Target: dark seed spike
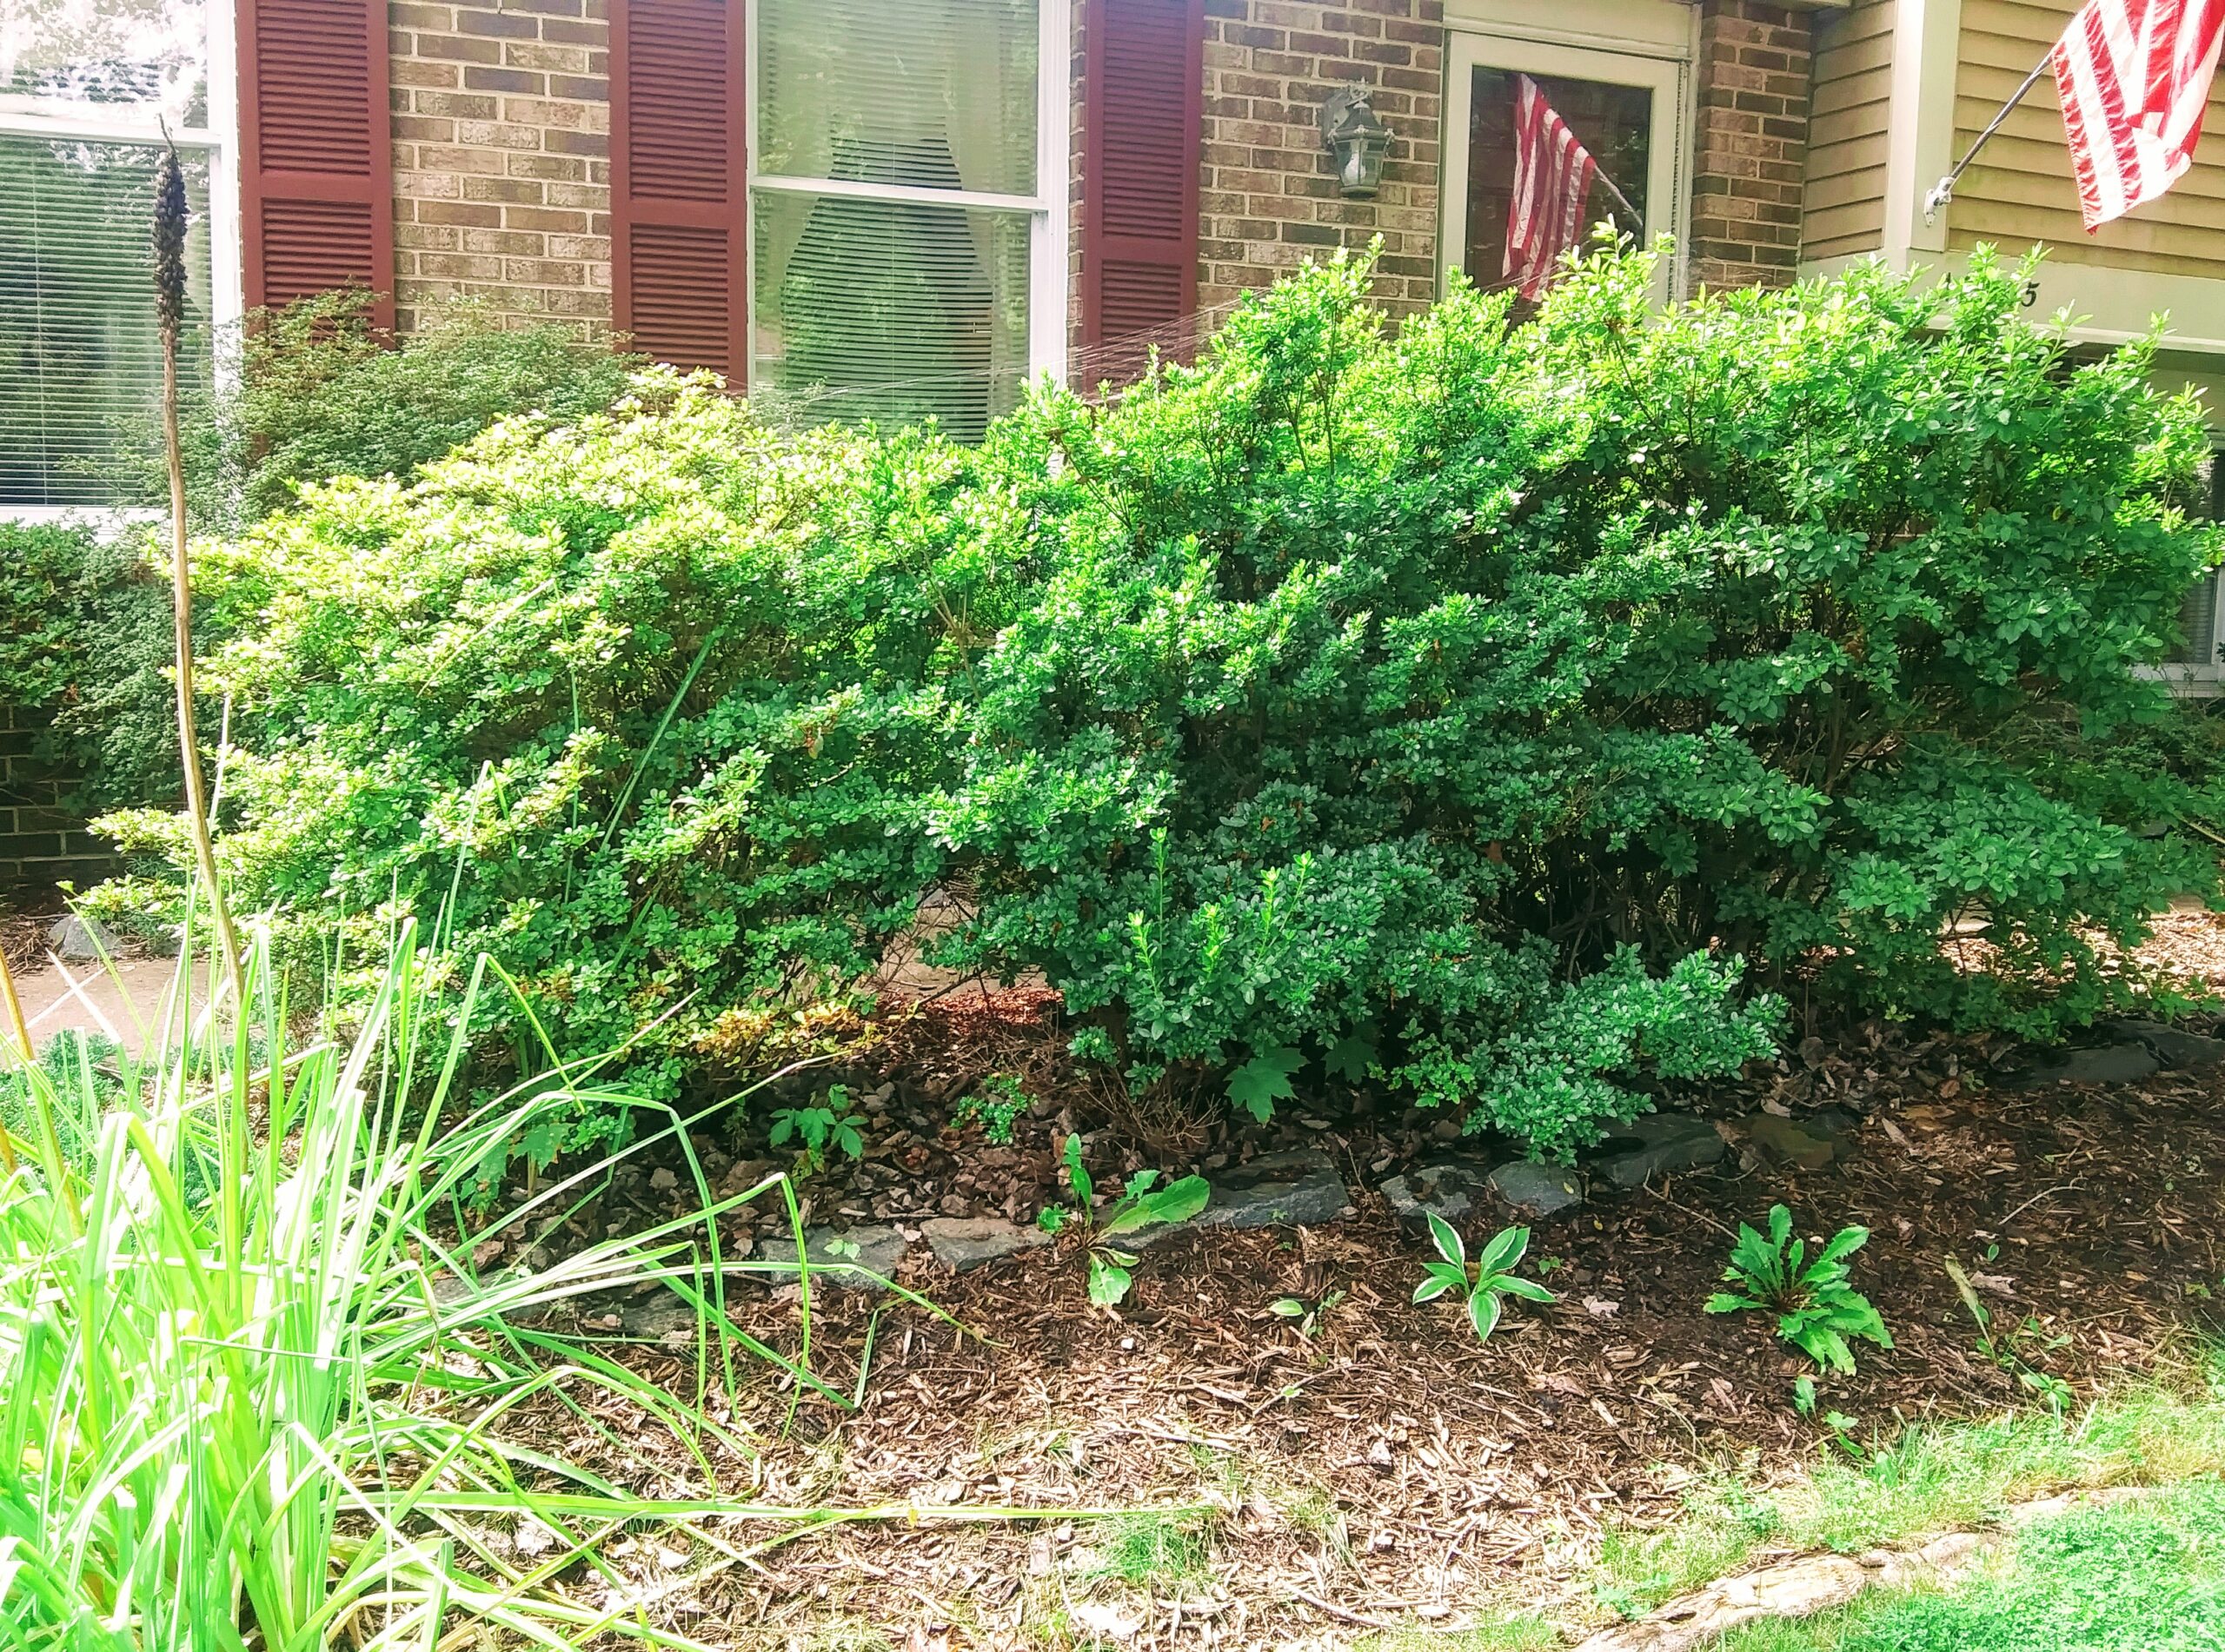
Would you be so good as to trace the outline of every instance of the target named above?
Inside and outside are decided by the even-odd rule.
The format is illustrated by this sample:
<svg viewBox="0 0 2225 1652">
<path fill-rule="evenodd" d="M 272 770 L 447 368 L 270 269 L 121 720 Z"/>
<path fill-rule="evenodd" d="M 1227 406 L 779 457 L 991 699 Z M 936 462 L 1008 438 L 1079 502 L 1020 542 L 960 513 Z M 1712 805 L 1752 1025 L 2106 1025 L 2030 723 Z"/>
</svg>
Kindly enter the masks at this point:
<svg viewBox="0 0 2225 1652">
<path fill-rule="evenodd" d="M 184 252 L 188 224 L 187 199 L 182 169 L 175 147 L 166 149 L 157 169 L 153 243 L 158 327 L 165 336 L 175 340 L 181 328 L 184 315 L 186 278 Z"/>
</svg>

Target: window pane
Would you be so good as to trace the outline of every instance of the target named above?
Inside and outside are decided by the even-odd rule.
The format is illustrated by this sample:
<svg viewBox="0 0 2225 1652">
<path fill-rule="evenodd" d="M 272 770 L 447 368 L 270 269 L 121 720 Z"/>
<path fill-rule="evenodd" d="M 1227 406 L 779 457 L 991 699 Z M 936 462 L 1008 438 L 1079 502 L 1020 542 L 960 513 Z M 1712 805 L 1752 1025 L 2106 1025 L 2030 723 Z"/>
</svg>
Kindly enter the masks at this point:
<svg viewBox="0 0 2225 1652">
<path fill-rule="evenodd" d="M 1479 66 L 1473 72 L 1471 119 L 1467 229 L 1465 269 L 1478 285 L 1491 288 L 1504 284 L 1506 232 L 1513 196 L 1518 74 Z M 1550 103 L 1597 163 L 1600 174 L 1616 186 L 1642 214 L 1645 212 L 1653 94 L 1646 88 L 1540 75 L 1532 76 Z M 1596 178 L 1589 194 L 1587 233 L 1611 215 L 1625 219 L 1607 188 Z M 1621 224 L 1631 233 L 1643 233 L 1643 225 Z"/>
<path fill-rule="evenodd" d="M 190 127 L 206 125 L 206 0 L 33 0 L 28 7 L 13 7 L 0 27 L 0 109 L 26 101 L 145 105 L 149 115 L 159 110 Z"/>
<path fill-rule="evenodd" d="M 1039 39 L 1036 0 L 761 0 L 758 24 L 759 173 L 773 176 L 824 178 L 1027 196 L 1035 194 Z"/>
<path fill-rule="evenodd" d="M 2187 594 L 2182 607 L 2180 627 L 2187 641 L 2165 655 L 2166 663 L 2211 667 L 2225 664 L 2220 655 L 2216 621 L 2219 574 L 2215 571 L 2200 578 Z M 2213 452 L 2208 461 L 2202 493 L 2188 514 L 2212 521 L 2225 521 L 2225 452 Z"/>
<path fill-rule="evenodd" d="M 1029 215 L 766 191 L 754 202 L 755 331 L 752 390 L 793 396 L 804 420 L 904 423 L 934 418 L 955 440 L 979 441 L 991 419 L 1016 406 L 1028 367 Z"/>
<path fill-rule="evenodd" d="M 0 505 L 110 505 L 124 495 L 108 476 L 146 454 L 161 382 L 151 272 L 152 202 L 158 151 L 152 148 L 0 136 Z M 192 225 L 188 245 L 189 323 L 203 341 L 209 314 L 206 162 L 190 152 L 184 156 Z M 205 342 L 181 366 L 189 389 L 207 382 Z"/>
</svg>

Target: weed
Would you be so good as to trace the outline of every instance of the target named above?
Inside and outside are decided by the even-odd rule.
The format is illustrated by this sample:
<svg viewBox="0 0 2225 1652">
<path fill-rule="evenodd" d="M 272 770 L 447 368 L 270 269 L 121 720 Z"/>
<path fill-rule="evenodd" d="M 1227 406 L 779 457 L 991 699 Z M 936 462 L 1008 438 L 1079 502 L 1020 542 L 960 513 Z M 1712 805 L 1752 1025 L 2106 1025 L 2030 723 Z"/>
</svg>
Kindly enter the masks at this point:
<svg viewBox="0 0 2225 1652">
<path fill-rule="evenodd" d="M 863 1140 L 854 1115 L 850 1114 L 851 1097 L 845 1085 L 830 1085 L 826 1105 L 775 1110 L 767 1139 L 772 1146 L 782 1146 L 792 1139 L 800 1139 L 800 1167 L 806 1174 L 822 1167 L 831 1159 L 830 1147 L 853 1160 L 863 1158 Z"/>
<path fill-rule="evenodd" d="M 1856 1225 L 1843 1228 L 1804 1266 L 1805 1242 L 1793 1236 L 1790 1212 L 1781 1204 L 1771 1207 L 1768 1237 L 1742 1223 L 1724 1279 L 1743 1285 L 1744 1294 L 1717 1292 L 1708 1299 L 1704 1310 L 1711 1315 L 1751 1310 L 1778 1312 L 1778 1334 L 1826 1370 L 1846 1375 L 1856 1369 L 1848 1338 L 1858 1336 L 1890 1349 L 1891 1337 L 1872 1304 L 1848 1284 L 1849 1271 L 1843 1260 L 1867 1242 L 1870 1230 Z"/>
<path fill-rule="evenodd" d="M 2036 1316 L 2027 1316 L 2005 1334 L 1996 1335 L 1992 1314 L 1976 1291 L 1973 1280 L 1951 1256 L 1943 1262 L 1961 1300 L 1977 1328 L 1977 1348 L 1990 1361 L 2016 1377 L 2020 1385 L 2042 1400 L 2059 1420 L 2074 1395 L 2068 1383 L 2036 1366 L 2024 1350 L 2034 1348 L 2042 1356 L 2068 1343 L 2068 1335 L 2048 1335 Z M 1998 1246 L 1989 1247 L 1988 1260 L 1997 1253 Z"/>
<path fill-rule="evenodd" d="M 1177 1590 L 1207 1580 L 1212 1536 L 1204 1517 L 1193 1515 L 1139 1513 L 1112 1517 L 1103 1523 L 1094 1576 L 1112 1577 L 1133 1586 Z"/>
<path fill-rule="evenodd" d="M 1063 1151 L 1063 1162 L 1075 1207 L 1071 1218 L 1090 1224 L 1093 1231 L 1088 1256 L 1088 1295 L 1092 1304 L 1110 1310 L 1118 1306 L 1130 1288 L 1135 1256 L 1108 1243 L 1111 1239 L 1154 1225 L 1186 1221 L 1205 1207 L 1211 1190 L 1202 1177 L 1190 1176 L 1158 1188 L 1159 1171 L 1144 1169 L 1129 1177 L 1119 1196 L 1099 1218 L 1094 1211 L 1095 1185 L 1084 1161 L 1082 1141 L 1078 1134 L 1069 1134 Z M 1070 1216 L 1053 1207 L 1039 1214 L 1039 1225 L 1053 1233 L 1062 1231 Z"/>
<path fill-rule="evenodd" d="M 978 1091 L 963 1098 L 953 1116 L 953 1124 L 960 1126 L 975 1121 L 981 1125 L 984 1140 L 993 1145 L 1009 1144 L 1013 1139 L 1014 1123 L 1029 1104 L 1017 1079 L 1006 1074 L 992 1074 L 983 1079 Z"/>
<path fill-rule="evenodd" d="M 1442 1260 L 1425 1264 L 1425 1277 L 1414 1291 L 1412 1300 L 1419 1304 L 1456 1290 L 1463 1295 L 1470 1322 L 1478 1340 L 1487 1342 L 1498 1324 L 1504 1296 L 1513 1296 L 1534 1302 L 1549 1303 L 1556 1300 L 1554 1294 L 1540 1284 L 1515 1277 L 1510 1271 L 1519 1263 L 1531 1236 L 1528 1228 L 1508 1228 L 1497 1234 L 1471 1264 L 1466 1257 L 1465 1244 L 1456 1229 L 1432 1211 L 1427 1215 L 1432 1237 Z"/>
<path fill-rule="evenodd" d="M 1293 1297 L 1279 1297 L 1270 1304 L 1270 1312 L 1279 1317 L 1296 1321 L 1295 1330 L 1301 1339 L 1310 1341 L 1315 1335 L 1321 1321 L 1347 1294 L 1339 1287 L 1312 1301 Z"/>
</svg>

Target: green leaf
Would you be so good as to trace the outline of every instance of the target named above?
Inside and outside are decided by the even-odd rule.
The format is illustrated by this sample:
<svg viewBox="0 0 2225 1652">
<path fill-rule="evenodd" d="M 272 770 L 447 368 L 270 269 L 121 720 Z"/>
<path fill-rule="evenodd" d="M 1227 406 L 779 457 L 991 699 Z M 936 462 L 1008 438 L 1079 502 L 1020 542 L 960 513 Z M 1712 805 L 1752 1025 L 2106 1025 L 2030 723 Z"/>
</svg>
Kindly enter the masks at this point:
<svg viewBox="0 0 2225 1652">
<path fill-rule="evenodd" d="M 1192 1175 L 1177 1181 L 1143 1199 L 1142 1204 L 1152 1221 L 1172 1224 L 1189 1220 L 1205 1209 L 1211 1196 L 1211 1186 L 1203 1177 Z"/>
<path fill-rule="evenodd" d="M 1749 1310 L 1759 1310 L 1766 1305 L 1749 1297 L 1718 1291 L 1710 1296 L 1704 1305 L 1704 1311 L 1711 1314 L 1724 1314 Z"/>
<path fill-rule="evenodd" d="M 1817 1402 L 1817 1389 L 1813 1377 L 1803 1372 L 1795 1381 L 1792 1392 L 1792 1402 L 1797 1413 L 1803 1417 L 1813 1416 Z"/>
<path fill-rule="evenodd" d="M 1427 1222 L 1436 1248 L 1446 1262 L 1465 1270 L 1466 1257 L 1464 1243 L 1458 1232 L 1434 1211 L 1426 1212 Z"/>
<path fill-rule="evenodd" d="M 1039 1211 L 1036 1222 L 1039 1228 L 1044 1232 L 1055 1235 L 1062 1230 L 1067 1219 L 1067 1213 L 1061 1208 L 1055 1206 L 1046 1206 Z"/>
<path fill-rule="evenodd" d="M 1502 1231 L 1488 1242 L 1477 1259 L 1477 1265 L 1482 1274 L 1504 1273 L 1518 1264 L 1530 1243 L 1531 1231 L 1525 1227 L 1511 1227 Z"/>
<path fill-rule="evenodd" d="M 1493 1281 L 1493 1290 L 1532 1302 L 1549 1304 L 1558 1300 L 1556 1295 L 1543 1285 L 1510 1275 L 1502 1275 Z"/>
<path fill-rule="evenodd" d="M 1362 1032 L 1347 1033 L 1332 1045 L 1325 1058 L 1325 1068 L 1330 1074 L 1356 1084 L 1365 1078 L 1377 1059 L 1378 1051 L 1373 1040 Z"/>
<path fill-rule="evenodd" d="M 1079 1133 L 1070 1133 L 1065 1144 L 1063 1157 L 1070 1186 L 1076 1199 L 1086 1212 L 1093 1198 L 1094 1184 L 1083 1163 L 1083 1145 Z"/>
<path fill-rule="evenodd" d="M 1297 1298 L 1285 1297 L 1277 1299 L 1270 1304 L 1269 1311 L 1277 1316 L 1285 1317 L 1301 1317 L 1308 1311 L 1305 1303 Z"/>
<path fill-rule="evenodd" d="M 1501 1310 L 1500 1298 L 1497 1293 L 1487 1291 L 1475 1291 L 1468 1297 L 1467 1307 L 1469 1317 L 1479 1341 L 1487 1343 L 1499 1321 Z"/>
<path fill-rule="evenodd" d="M 1465 1277 L 1458 1281 L 1446 1277 L 1440 1274 L 1431 1274 L 1422 1280 L 1416 1287 L 1411 1298 L 1413 1303 L 1419 1304 L 1433 1300 L 1450 1290 L 1465 1286 Z"/>
<path fill-rule="evenodd" d="M 1282 1045 L 1259 1053 L 1236 1069 L 1228 1079 L 1226 1089 L 1231 1100 L 1246 1111 L 1257 1122 L 1265 1123 L 1272 1118 L 1276 1102 L 1294 1098 L 1291 1076 L 1303 1062 L 1298 1051 Z"/>
<path fill-rule="evenodd" d="M 1128 1270 L 1100 1253 L 1092 1253 L 1089 1258 L 1087 1293 L 1092 1305 L 1109 1309 L 1115 1308 L 1123 1301 L 1130 1287 L 1132 1277 Z"/>
</svg>

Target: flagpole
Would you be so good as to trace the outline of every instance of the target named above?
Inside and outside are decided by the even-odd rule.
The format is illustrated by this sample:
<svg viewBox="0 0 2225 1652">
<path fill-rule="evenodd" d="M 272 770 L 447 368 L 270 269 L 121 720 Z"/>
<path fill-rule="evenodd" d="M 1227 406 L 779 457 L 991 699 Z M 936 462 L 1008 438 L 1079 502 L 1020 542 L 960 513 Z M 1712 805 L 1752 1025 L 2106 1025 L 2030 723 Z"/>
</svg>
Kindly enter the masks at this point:
<svg viewBox="0 0 2225 1652">
<path fill-rule="evenodd" d="M 1644 227 L 1644 216 L 1603 170 L 1597 169 L 1595 163 L 1594 176 L 1600 183 L 1604 184 L 1617 202 L 1631 217 L 1634 234 L 1642 234 Z"/>
<path fill-rule="evenodd" d="M 1961 158 L 1927 195 L 1923 204 L 1925 223 L 1931 224 L 1939 210 L 1951 200 L 1954 186 L 1981 149 L 2049 70 L 2055 53 L 2053 45 L 1970 144 Z"/>
</svg>

